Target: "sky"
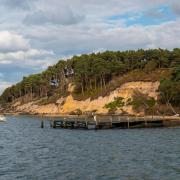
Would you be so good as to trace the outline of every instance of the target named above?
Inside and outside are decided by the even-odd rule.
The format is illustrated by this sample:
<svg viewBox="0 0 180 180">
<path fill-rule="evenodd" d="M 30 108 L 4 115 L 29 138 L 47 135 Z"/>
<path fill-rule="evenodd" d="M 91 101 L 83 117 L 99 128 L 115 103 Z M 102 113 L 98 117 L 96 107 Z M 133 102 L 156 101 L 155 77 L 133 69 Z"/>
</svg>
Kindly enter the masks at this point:
<svg viewBox="0 0 180 180">
<path fill-rule="evenodd" d="M 0 95 L 4 89 L 21 80 L 23 77 L 33 73 L 41 72 L 49 66 L 56 63 L 58 60 L 85 53 L 89 53 L 110 50 L 124 50 L 135 49 L 164 48 L 171 49 L 180 47 L 180 0 L 65 0 L 0 0 Z"/>
</svg>

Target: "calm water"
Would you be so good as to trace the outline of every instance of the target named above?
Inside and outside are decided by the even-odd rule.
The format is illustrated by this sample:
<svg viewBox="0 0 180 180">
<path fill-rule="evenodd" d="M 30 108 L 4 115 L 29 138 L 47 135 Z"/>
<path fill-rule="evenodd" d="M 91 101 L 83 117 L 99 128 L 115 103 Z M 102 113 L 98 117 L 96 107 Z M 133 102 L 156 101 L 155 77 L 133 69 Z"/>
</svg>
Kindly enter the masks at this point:
<svg viewBox="0 0 180 180">
<path fill-rule="evenodd" d="M 78 179 L 86 180 L 103 179 L 142 180 L 180 180 L 180 129 L 178 128 L 139 129 L 123 130 L 101 130 L 97 131 L 93 130 L 76 130 L 54 129 L 49 129 L 49 124 L 47 121 L 44 129 L 40 129 L 40 122 L 36 118 L 28 117 L 7 117 L 7 123 L 0 124 L 0 180 L 17 180 L 15 179 L 30 180 L 61 180 L 65 179 L 70 180 Z"/>
</svg>

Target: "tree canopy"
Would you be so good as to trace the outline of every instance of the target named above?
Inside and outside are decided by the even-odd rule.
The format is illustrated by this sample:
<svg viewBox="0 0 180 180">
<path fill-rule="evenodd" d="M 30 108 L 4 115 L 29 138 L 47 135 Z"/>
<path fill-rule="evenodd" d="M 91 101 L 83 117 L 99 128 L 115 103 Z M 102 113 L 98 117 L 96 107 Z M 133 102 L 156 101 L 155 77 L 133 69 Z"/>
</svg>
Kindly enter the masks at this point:
<svg viewBox="0 0 180 180">
<path fill-rule="evenodd" d="M 31 101 L 37 99 L 47 97 L 67 95 L 68 91 L 68 84 L 72 82 L 75 86 L 75 93 L 82 96 L 89 91 L 94 92 L 98 90 L 106 89 L 107 85 L 112 79 L 116 77 L 123 76 L 129 72 L 136 70 L 142 71 L 146 73 L 151 73 L 158 69 L 169 69 L 171 72 L 171 79 L 161 81 L 161 85 L 159 90 L 162 92 L 160 96 L 169 96 L 169 101 L 176 105 L 180 104 L 179 96 L 180 68 L 180 49 L 177 48 L 173 50 L 153 49 L 146 50 L 140 49 L 136 51 L 132 50 L 128 51 L 108 51 L 100 53 L 93 53 L 88 55 L 84 54 L 80 56 L 75 56 L 70 59 L 66 60 L 61 60 L 56 64 L 47 68 L 44 72 L 38 74 L 34 74 L 27 77 L 24 77 L 22 81 L 13 86 L 6 89 L 0 97 L 0 104 L 6 104 L 11 103 L 18 99 L 19 99 L 23 102 Z M 57 82 L 56 86 L 52 86 L 52 81 Z M 66 71 L 74 72 L 67 75 Z M 164 102 L 163 97 L 161 102 Z M 170 90 L 166 92 L 168 88 Z"/>
</svg>

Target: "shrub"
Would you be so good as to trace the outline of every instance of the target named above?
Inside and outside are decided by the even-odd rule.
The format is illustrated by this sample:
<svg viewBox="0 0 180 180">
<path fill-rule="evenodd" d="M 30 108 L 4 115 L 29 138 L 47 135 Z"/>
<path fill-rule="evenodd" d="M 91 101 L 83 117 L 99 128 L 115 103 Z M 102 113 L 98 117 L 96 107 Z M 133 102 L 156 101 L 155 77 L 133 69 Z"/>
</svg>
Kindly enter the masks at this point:
<svg viewBox="0 0 180 180">
<path fill-rule="evenodd" d="M 83 114 L 82 110 L 80 109 L 76 109 L 76 110 L 69 113 L 71 115 L 78 115 L 78 116 Z"/>
<path fill-rule="evenodd" d="M 109 113 L 113 113 L 114 114 L 119 108 L 122 112 L 123 109 L 122 108 L 124 107 L 125 103 L 124 98 L 120 97 L 116 97 L 113 99 L 115 100 L 105 105 L 104 108 L 107 108 L 109 112 Z"/>
<path fill-rule="evenodd" d="M 143 111 L 148 114 L 154 114 L 154 109 L 156 104 L 156 100 L 152 97 L 150 97 L 146 94 L 141 93 L 140 91 L 136 90 L 133 95 L 132 100 L 129 100 L 128 105 L 132 105 L 134 110 L 137 112 L 141 112 Z"/>
</svg>

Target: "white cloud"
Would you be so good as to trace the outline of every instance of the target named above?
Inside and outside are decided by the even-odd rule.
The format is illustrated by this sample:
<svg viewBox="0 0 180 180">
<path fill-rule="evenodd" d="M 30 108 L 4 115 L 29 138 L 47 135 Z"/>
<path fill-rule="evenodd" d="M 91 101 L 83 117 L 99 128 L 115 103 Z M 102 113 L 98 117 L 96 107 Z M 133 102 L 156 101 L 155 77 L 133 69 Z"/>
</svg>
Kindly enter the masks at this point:
<svg viewBox="0 0 180 180">
<path fill-rule="evenodd" d="M 52 63 L 54 56 L 54 55 L 53 51 L 48 51 L 40 49 L 41 50 L 35 49 L 30 49 L 26 51 L 9 52 L 7 53 L 0 53 L 0 64 L 15 64 L 19 66 L 23 66 L 27 65 L 31 67 L 39 66 L 42 67 L 46 66 L 46 67 Z"/>
<path fill-rule="evenodd" d="M 24 23 L 27 24 L 32 24 L 39 25 L 46 24 L 69 25 L 76 24 L 80 22 L 84 19 L 84 16 L 83 16 L 78 13 L 73 12 L 72 9 L 67 7 L 68 8 L 62 9 L 60 10 L 62 11 L 37 11 L 27 15 L 25 19 L 24 18 Z"/>
<path fill-rule="evenodd" d="M 40 70 L 40 68 L 46 67 L 54 62 L 53 57 L 55 60 L 55 55 L 53 51 L 52 50 L 38 49 L 32 48 L 28 40 L 22 36 L 16 33 L 12 33 L 7 31 L 0 31 L 0 65 L 8 65 L 10 66 L 15 65 L 20 67 L 24 67 L 26 65 L 30 66 L 28 67 L 30 68 L 38 66 Z"/>
<path fill-rule="evenodd" d="M 169 22 L 158 25 L 145 26 L 139 25 L 135 25 L 127 27 L 125 26 L 120 27 L 116 26 L 109 26 L 106 24 L 94 24 L 94 26 L 90 26 L 86 25 L 86 28 L 77 25 L 75 29 L 70 26 L 62 28 L 51 27 L 42 31 L 38 28 L 31 33 L 32 38 L 36 39 L 34 42 L 45 48 L 51 47 L 54 51 L 61 55 L 61 54 L 70 55 L 95 51 L 98 49 L 111 50 L 123 50 L 127 49 L 150 48 L 158 48 L 158 47 L 171 49 L 175 47 L 180 47 L 180 39 L 176 37 L 180 37 L 180 21 L 178 20 Z M 48 33 L 49 31 L 54 33 Z"/>
<path fill-rule="evenodd" d="M 3 5 L 9 8 L 28 8 L 28 4 L 29 4 L 28 0 L 1 0 L 2 5 Z"/>
<path fill-rule="evenodd" d="M 6 31 L 0 31 L 0 52 L 5 51 L 12 51 L 23 50 L 27 50 L 30 46 L 28 40 L 24 39 L 22 36 L 15 33 L 13 33 Z"/>
</svg>

